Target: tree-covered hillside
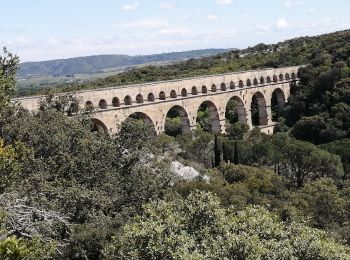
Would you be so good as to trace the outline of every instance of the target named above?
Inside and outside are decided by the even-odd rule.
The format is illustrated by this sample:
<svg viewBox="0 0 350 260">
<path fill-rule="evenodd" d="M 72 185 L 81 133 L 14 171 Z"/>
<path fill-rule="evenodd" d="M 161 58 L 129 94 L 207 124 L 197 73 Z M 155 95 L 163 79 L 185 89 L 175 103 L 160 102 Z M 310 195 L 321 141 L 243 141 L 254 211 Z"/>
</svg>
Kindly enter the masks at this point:
<svg viewBox="0 0 350 260">
<path fill-rule="evenodd" d="M 18 76 L 21 78 L 27 78 L 33 76 L 45 76 L 49 75 L 54 76 L 62 76 L 78 74 L 92 73 L 108 69 L 120 70 L 132 66 L 152 63 L 161 62 L 169 62 L 180 61 L 188 59 L 214 55 L 226 51 L 225 49 L 205 49 L 201 50 L 197 50 L 177 52 L 149 55 L 140 55 L 136 56 L 122 55 L 101 55 L 82 57 L 36 62 L 27 62 L 19 64 L 19 71 Z"/>
</svg>

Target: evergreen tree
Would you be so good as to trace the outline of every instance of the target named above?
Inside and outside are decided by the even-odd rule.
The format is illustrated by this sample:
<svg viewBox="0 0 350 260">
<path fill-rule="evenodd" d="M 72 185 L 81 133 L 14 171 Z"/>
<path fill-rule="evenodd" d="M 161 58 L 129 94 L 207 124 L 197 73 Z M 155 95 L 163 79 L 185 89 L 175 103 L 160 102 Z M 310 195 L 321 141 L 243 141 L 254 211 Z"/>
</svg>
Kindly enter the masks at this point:
<svg viewBox="0 0 350 260">
<path fill-rule="evenodd" d="M 219 148 L 218 140 L 218 136 L 216 135 L 215 134 L 214 149 L 214 167 L 216 167 L 220 165 L 221 161 L 221 152 Z"/>
</svg>

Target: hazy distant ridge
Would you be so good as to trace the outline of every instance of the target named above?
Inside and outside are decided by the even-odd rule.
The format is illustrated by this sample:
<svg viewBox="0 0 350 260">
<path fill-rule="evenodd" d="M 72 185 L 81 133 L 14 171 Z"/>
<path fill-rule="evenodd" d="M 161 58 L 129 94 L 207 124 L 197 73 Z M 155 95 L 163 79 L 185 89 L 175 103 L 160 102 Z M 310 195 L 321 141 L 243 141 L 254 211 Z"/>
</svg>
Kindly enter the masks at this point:
<svg viewBox="0 0 350 260">
<path fill-rule="evenodd" d="M 178 61 L 214 55 L 227 51 L 227 49 L 205 49 L 201 50 L 197 50 L 148 55 L 133 56 L 123 55 L 101 55 L 64 59 L 36 62 L 29 62 L 21 63 L 20 66 L 19 77 L 24 78 L 31 76 L 44 76 L 48 75 L 53 76 L 63 76 L 75 74 L 79 74 L 92 73 L 108 69 L 122 69 L 126 67 L 151 63 L 174 61 Z"/>
</svg>

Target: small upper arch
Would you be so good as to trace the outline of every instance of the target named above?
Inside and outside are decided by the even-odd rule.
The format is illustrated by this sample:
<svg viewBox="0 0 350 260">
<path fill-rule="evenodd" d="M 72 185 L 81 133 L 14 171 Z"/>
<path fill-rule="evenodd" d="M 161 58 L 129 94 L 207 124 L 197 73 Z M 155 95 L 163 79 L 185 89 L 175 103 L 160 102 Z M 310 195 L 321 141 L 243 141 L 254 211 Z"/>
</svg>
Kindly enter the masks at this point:
<svg viewBox="0 0 350 260">
<path fill-rule="evenodd" d="M 217 88 L 215 84 L 212 84 L 211 88 L 211 92 L 216 92 L 217 90 Z"/>
<path fill-rule="evenodd" d="M 120 101 L 118 97 L 113 97 L 112 102 L 112 106 L 115 107 L 119 107 L 120 105 Z"/>
<path fill-rule="evenodd" d="M 241 80 L 239 80 L 239 87 L 243 87 L 244 85 L 243 81 Z"/>
<path fill-rule="evenodd" d="M 283 81 L 284 79 L 284 77 L 282 73 L 279 75 L 279 81 Z"/>
<path fill-rule="evenodd" d="M 131 96 L 127 95 L 126 97 L 125 95 L 124 101 L 125 105 L 132 105 L 132 100 Z"/>
<path fill-rule="evenodd" d="M 202 87 L 202 93 L 205 94 L 207 93 L 207 88 L 204 84 Z"/>
<path fill-rule="evenodd" d="M 264 84 L 265 82 L 265 81 L 264 77 L 261 77 L 260 80 L 260 84 Z"/>
<path fill-rule="evenodd" d="M 187 92 L 186 88 L 183 88 L 181 91 L 181 96 L 186 97 L 187 96 Z"/>
<path fill-rule="evenodd" d="M 170 95 L 171 98 L 177 98 L 177 94 L 175 90 L 171 90 Z"/>
<path fill-rule="evenodd" d="M 267 83 L 271 83 L 271 77 L 269 76 L 267 76 L 267 80 L 266 78 Z"/>
<path fill-rule="evenodd" d="M 90 109 L 94 107 L 92 102 L 90 101 L 86 101 L 85 106 L 86 109 Z"/>
<path fill-rule="evenodd" d="M 235 89 L 235 84 L 232 80 L 230 83 L 230 89 Z"/>
<path fill-rule="evenodd" d="M 285 79 L 288 80 L 290 79 L 290 77 L 289 73 L 285 73 Z"/>
<path fill-rule="evenodd" d="M 255 78 L 254 77 L 253 83 L 255 86 L 259 84 L 258 80 Z"/>
<path fill-rule="evenodd" d="M 159 100 L 166 100 L 166 96 L 164 91 L 161 91 L 159 94 Z"/>
<path fill-rule="evenodd" d="M 143 103 L 143 96 L 140 94 L 139 93 L 136 97 L 136 102 L 139 103 Z"/>
<path fill-rule="evenodd" d="M 192 95 L 197 95 L 198 93 L 197 87 L 195 86 L 193 86 L 191 90 Z"/>
<path fill-rule="evenodd" d="M 221 89 L 222 91 L 226 91 L 226 84 L 224 83 L 221 84 Z"/>
<path fill-rule="evenodd" d="M 249 79 L 247 79 L 246 84 L 247 86 L 251 86 L 251 80 Z"/>
<path fill-rule="evenodd" d="M 276 75 L 273 75 L 273 82 L 278 82 L 278 79 Z"/>
<path fill-rule="evenodd" d="M 147 97 L 147 100 L 150 102 L 154 102 L 155 101 L 155 97 L 153 93 L 149 93 Z"/>
<path fill-rule="evenodd" d="M 107 103 L 105 99 L 101 99 L 99 102 L 99 108 L 103 109 L 107 109 Z"/>
</svg>

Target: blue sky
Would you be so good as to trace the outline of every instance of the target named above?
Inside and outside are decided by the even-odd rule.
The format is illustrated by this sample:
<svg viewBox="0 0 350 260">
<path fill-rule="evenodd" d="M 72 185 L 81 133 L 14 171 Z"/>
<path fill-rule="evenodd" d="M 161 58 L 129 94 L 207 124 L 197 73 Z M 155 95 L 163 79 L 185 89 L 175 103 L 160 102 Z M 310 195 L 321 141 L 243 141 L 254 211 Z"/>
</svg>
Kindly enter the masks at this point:
<svg viewBox="0 0 350 260">
<path fill-rule="evenodd" d="M 0 46 L 6 46 L 10 51 L 19 55 L 22 61 L 33 61 L 101 54 L 126 54 L 135 55 L 208 48 L 242 48 L 254 45 L 261 42 L 272 43 L 299 36 L 314 35 L 350 28 L 350 0 L 233 0 L 198 0 L 194 1 L 186 0 L 0 0 Z"/>
</svg>

